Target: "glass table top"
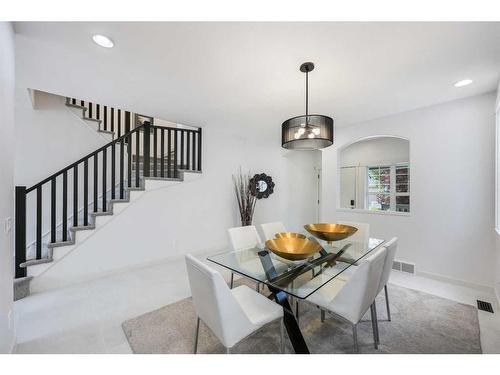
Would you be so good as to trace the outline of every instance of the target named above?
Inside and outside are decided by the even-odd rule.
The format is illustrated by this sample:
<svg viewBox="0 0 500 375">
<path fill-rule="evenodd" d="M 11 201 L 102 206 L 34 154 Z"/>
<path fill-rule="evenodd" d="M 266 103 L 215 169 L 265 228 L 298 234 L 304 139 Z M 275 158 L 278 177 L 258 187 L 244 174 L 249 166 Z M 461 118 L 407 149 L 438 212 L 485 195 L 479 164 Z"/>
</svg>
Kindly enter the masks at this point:
<svg viewBox="0 0 500 375">
<path fill-rule="evenodd" d="M 228 251 L 207 257 L 208 260 L 239 274 L 265 284 L 271 289 L 279 290 L 301 299 L 307 298 L 318 289 L 336 277 L 381 245 L 385 240 L 371 238 L 365 241 L 345 239 L 341 241 L 335 241 L 332 246 L 321 241 L 322 250 L 306 260 L 296 261 L 291 261 L 278 256 L 270 251 L 265 246 L 233 251 Z"/>
</svg>

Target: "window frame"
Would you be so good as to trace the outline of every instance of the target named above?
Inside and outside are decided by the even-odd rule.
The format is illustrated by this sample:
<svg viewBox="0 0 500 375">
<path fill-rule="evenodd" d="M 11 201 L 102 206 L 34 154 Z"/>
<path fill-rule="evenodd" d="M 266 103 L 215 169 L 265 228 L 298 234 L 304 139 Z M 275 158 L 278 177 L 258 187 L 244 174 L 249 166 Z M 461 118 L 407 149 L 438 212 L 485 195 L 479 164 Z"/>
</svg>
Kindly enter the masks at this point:
<svg viewBox="0 0 500 375">
<path fill-rule="evenodd" d="M 400 163 L 389 164 L 371 165 L 366 166 L 365 200 L 364 205 L 364 210 L 378 213 L 382 212 L 389 213 L 398 213 L 411 214 L 411 170 L 409 162 L 402 162 Z M 369 170 L 376 168 L 380 169 L 383 168 L 390 168 L 389 181 L 389 193 L 380 193 L 389 196 L 389 209 L 385 210 L 381 209 L 379 210 L 369 209 L 369 196 L 375 193 L 370 193 L 370 179 Z M 396 178 L 396 169 L 399 167 L 405 167 L 408 169 L 407 192 L 396 192 L 396 187 L 397 183 Z M 408 196 L 409 200 L 408 211 L 397 211 L 396 196 Z"/>
</svg>

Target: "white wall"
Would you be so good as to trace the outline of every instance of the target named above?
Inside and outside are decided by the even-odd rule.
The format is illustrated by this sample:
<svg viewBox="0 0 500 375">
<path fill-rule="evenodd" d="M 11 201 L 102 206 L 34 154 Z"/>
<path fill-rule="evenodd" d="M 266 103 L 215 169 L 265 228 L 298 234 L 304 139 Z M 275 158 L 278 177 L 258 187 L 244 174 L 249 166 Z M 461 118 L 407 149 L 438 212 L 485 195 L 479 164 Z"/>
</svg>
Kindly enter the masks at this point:
<svg viewBox="0 0 500 375">
<path fill-rule="evenodd" d="M 15 117 L 16 125 L 15 129 L 16 153 L 15 184 L 29 187 L 100 147 L 110 141 L 110 137 L 104 137 L 84 122 L 64 105 L 65 101 L 63 97 L 42 92 L 36 92 L 36 108 L 33 108 L 27 87 L 21 83 L 24 72 L 22 70 L 16 72 L 17 81 L 15 95 Z"/>
<path fill-rule="evenodd" d="M 496 258 L 494 263 L 495 265 L 495 290 L 497 299 L 500 306 L 500 81 L 497 89 L 496 110 L 496 177 L 496 223 L 495 221 L 496 231 L 495 235 L 496 241 Z"/>
<path fill-rule="evenodd" d="M 418 271 L 491 287 L 494 280 L 492 262 L 494 258 L 494 237 L 492 229 L 494 225 L 494 117 L 495 95 L 491 93 L 425 108 L 338 129 L 335 146 L 324 150 L 322 154 L 323 189 L 322 219 L 326 221 L 348 220 L 370 223 L 372 236 L 388 239 L 393 236 L 399 237 L 400 243 L 397 258 L 416 263 Z M 391 135 L 405 138 L 410 141 L 410 161 L 412 170 L 411 195 L 412 212 L 409 217 L 386 214 L 343 212 L 337 210 L 339 177 L 337 149 L 358 139 L 377 135 Z"/>
<path fill-rule="evenodd" d="M 301 230 L 304 224 L 315 221 L 316 208 L 314 204 L 316 190 L 314 168 L 319 166 L 319 152 L 296 152 L 283 150 L 279 143 L 279 133 L 275 139 L 255 139 L 204 128 L 203 173 L 191 181 L 148 192 L 132 203 L 120 215 L 114 215 L 109 222 L 47 271 L 33 280 L 31 290 L 38 291 L 84 280 L 111 272 L 190 253 L 220 252 L 228 248 L 227 228 L 240 225 L 231 177 L 241 165 L 244 172 L 251 168 L 252 173 L 265 173 L 271 176 L 276 184 L 274 194 L 257 202 L 254 224 L 280 220 L 291 230 Z"/>
<path fill-rule="evenodd" d="M 388 165 L 405 162 L 409 162 L 409 142 L 405 139 L 390 137 L 380 137 L 376 138 L 372 138 L 353 143 L 341 150 L 341 157 L 340 166 L 358 166 L 381 165 Z"/>
<path fill-rule="evenodd" d="M 0 174 L 1 178 L 0 189 L 0 353 L 11 352 L 14 342 L 13 312 L 12 314 L 13 300 L 13 232 L 4 232 L 4 223 L 7 218 L 14 220 L 14 209 L 13 205 L 14 197 L 14 87 L 15 76 L 14 39 L 11 23 L 0 22 L 0 111 L 1 115 L 0 136 Z"/>
</svg>

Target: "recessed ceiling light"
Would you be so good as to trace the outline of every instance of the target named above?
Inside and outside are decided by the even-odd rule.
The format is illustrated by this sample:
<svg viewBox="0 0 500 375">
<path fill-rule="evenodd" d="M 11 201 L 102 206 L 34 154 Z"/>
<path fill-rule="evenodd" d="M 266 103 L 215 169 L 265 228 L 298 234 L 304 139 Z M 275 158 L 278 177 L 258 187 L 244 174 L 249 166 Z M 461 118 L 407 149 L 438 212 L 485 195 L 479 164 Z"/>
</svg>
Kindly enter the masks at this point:
<svg viewBox="0 0 500 375">
<path fill-rule="evenodd" d="M 455 83 L 454 86 L 458 88 L 459 87 L 463 87 L 468 85 L 472 83 L 473 81 L 470 79 L 463 79 L 465 80 L 461 80 Z"/>
<path fill-rule="evenodd" d="M 113 41 L 109 38 L 103 35 L 97 34 L 92 36 L 92 38 L 94 42 L 100 46 L 107 48 L 112 48 L 114 45 Z"/>
</svg>

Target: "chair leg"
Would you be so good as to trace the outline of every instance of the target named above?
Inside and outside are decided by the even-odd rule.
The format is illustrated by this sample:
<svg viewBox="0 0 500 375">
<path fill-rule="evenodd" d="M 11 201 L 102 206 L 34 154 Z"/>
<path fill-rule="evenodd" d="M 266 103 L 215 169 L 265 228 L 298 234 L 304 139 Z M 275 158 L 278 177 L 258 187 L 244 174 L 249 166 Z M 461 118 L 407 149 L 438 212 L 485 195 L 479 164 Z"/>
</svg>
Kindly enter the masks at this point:
<svg viewBox="0 0 500 375">
<path fill-rule="evenodd" d="M 387 311 L 388 321 L 391 321 L 391 315 L 390 310 L 389 299 L 387 285 L 384 286 L 385 293 L 386 307 Z"/>
<path fill-rule="evenodd" d="M 358 337 L 357 332 L 357 324 L 353 324 L 352 326 L 353 332 L 354 350 L 355 353 L 359 353 Z"/>
<path fill-rule="evenodd" d="M 231 273 L 230 285 L 230 289 L 234 288 L 233 287 L 234 277 L 234 273 Z"/>
<path fill-rule="evenodd" d="M 375 302 L 370 306 L 371 318 L 372 326 L 374 341 L 374 345 L 375 349 L 378 349 L 379 340 L 378 333 L 378 322 L 376 312 L 376 307 Z"/>
<path fill-rule="evenodd" d="M 194 349 L 193 351 L 195 355 L 197 353 L 198 339 L 199 333 L 200 319 L 198 316 L 197 318 L 195 331 L 194 340 Z"/>
<path fill-rule="evenodd" d="M 280 322 L 280 348 L 281 354 L 284 354 L 285 352 L 284 332 L 284 318 L 282 318 Z"/>
<path fill-rule="evenodd" d="M 321 313 L 321 322 L 324 322 L 325 320 L 325 311 L 321 309 L 320 311 Z"/>
</svg>

